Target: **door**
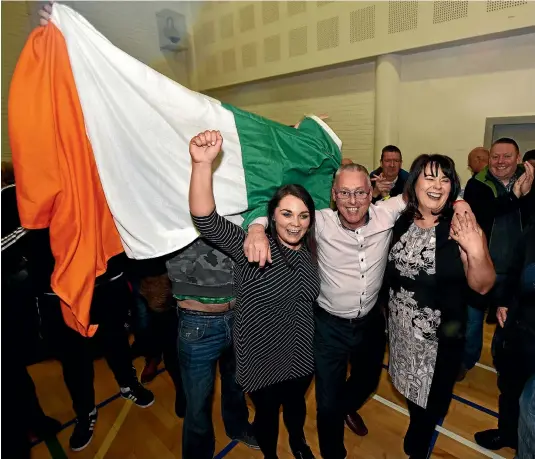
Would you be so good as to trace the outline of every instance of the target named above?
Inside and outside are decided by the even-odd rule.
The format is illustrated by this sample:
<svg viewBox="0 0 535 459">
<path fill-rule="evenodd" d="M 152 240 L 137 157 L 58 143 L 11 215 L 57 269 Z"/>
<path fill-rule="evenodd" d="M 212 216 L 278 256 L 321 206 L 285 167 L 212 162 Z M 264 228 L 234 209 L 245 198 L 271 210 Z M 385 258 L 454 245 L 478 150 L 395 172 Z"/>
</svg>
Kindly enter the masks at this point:
<svg viewBox="0 0 535 459">
<path fill-rule="evenodd" d="M 514 139 L 518 143 L 520 150 L 520 156 L 522 157 L 526 151 L 535 149 L 535 123 L 523 123 L 519 124 L 496 124 L 493 126 L 492 139 L 492 143 L 500 138 L 505 137 Z"/>
</svg>

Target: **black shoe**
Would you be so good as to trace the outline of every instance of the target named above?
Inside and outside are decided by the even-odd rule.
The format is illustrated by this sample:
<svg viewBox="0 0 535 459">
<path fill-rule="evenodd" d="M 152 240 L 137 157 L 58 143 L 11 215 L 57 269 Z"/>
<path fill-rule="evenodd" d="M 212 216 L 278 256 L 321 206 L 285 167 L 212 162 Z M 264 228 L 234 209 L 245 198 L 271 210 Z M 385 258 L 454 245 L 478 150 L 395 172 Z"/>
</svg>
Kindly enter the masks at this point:
<svg viewBox="0 0 535 459">
<path fill-rule="evenodd" d="M 175 412 L 177 416 L 178 417 L 182 419 L 185 418 L 186 410 L 186 403 L 184 397 L 177 395 L 175 399 Z"/>
<path fill-rule="evenodd" d="M 75 426 L 73 433 L 70 438 L 69 442 L 71 450 L 76 451 L 80 451 L 87 447 L 91 441 L 93 437 L 93 433 L 95 424 L 98 416 L 96 408 L 84 418 L 77 418 Z"/>
<path fill-rule="evenodd" d="M 498 450 L 505 447 L 509 447 L 515 449 L 517 448 L 517 440 L 508 438 L 502 435 L 498 429 L 491 429 L 485 431 L 477 432 L 474 436 L 475 440 L 478 445 L 490 450 Z"/>
<path fill-rule="evenodd" d="M 252 435 L 246 432 L 242 434 L 237 436 L 232 436 L 232 440 L 242 443 L 252 449 L 259 450 L 260 448 L 255 437 Z"/>
<path fill-rule="evenodd" d="M 412 451 L 413 452 L 415 445 L 415 441 L 418 441 L 417 440 L 414 436 L 409 428 L 404 438 L 403 447 L 404 451 L 407 456 L 411 456 Z"/>
<path fill-rule="evenodd" d="M 315 457 L 312 452 L 308 445 L 305 442 L 303 445 L 296 449 L 292 449 L 292 453 L 296 459 L 315 459 Z"/>
<path fill-rule="evenodd" d="M 150 406 L 154 403 L 155 399 L 154 395 L 149 389 L 144 388 L 137 380 L 129 386 L 124 387 L 120 387 L 121 397 L 130 400 L 138 406 L 142 408 L 146 408 Z"/>
<path fill-rule="evenodd" d="M 465 378 L 469 370 L 463 365 L 461 365 L 461 367 L 457 376 L 456 381 L 459 382 L 463 381 Z"/>
</svg>

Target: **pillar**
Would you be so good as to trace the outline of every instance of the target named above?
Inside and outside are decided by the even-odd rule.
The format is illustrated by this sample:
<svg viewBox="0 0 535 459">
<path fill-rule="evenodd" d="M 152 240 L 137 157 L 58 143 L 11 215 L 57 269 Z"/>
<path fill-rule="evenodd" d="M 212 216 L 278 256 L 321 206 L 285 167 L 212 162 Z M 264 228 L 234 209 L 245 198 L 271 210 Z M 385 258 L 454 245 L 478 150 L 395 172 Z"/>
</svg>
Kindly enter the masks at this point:
<svg viewBox="0 0 535 459">
<path fill-rule="evenodd" d="M 376 63 L 375 80 L 375 101 L 374 144 L 374 168 L 379 165 L 381 153 L 381 149 L 386 145 L 393 144 L 398 145 L 398 103 L 401 65 L 401 57 L 393 54 L 385 54 L 377 57 Z"/>
</svg>

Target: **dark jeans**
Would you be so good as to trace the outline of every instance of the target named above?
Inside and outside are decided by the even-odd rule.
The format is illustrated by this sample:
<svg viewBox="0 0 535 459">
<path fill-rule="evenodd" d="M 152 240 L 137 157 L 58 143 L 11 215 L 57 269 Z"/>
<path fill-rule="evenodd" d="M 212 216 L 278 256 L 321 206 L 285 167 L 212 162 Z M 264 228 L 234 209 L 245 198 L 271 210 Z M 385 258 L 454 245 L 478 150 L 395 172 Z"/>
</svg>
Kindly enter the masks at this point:
<svg viewBox="0 0 535 459">
<path fill-rule="evenodd" d="M 174 305 L 165 311 L 159 312 L 154 311 L 149 308 L 145 299 L 139 294 L 138 285 L 134 281 L 133 286 L 134 300 L 133 305 L 134 327 L 135 338 L 143 357 L 147 359 L 161 359 L 163 354 L 163 359 L 165 367 L 175 386 L 177 399 L 182 403 L 185 399 L 178 360 L 177 336 L 178 330 L 178 317 L 176 309 Z"/>
<path fill-rule="evenodd" d="M 507 322 L 505 328 L 497 327 L 492 343 L 494 363 L 498 373 L 498 387 L 500 391 L 499 400 L 499 409 L 498 428 L 502 436 L 515 443 L 518 437 L 518 423 L 520 412 L 519 400 L 527 381 L 535 372 L 535 335 L 523 328 L 521 324 L 516 324 Z"/>
<path fill-rule="evenodd" d="M 123 277 L 106 284 L 102 285 L 95 288 L 91 309 L 92 318 L 91 322 L 99 325 L 98 329 L 93 338 L 85 338 L 65 324 L 61 312 L 59 298 L 54 295 L 44 295 L 39 298 L 39 306 L 43 320 L 43 329 L 47 334 L 56 355 L 62 363 L 64 380 L 73 402 L 73 408 L 77 416 L 86 416 L 95 408 L 94 375 L 93 359 L 96 345 L 101 349 L 114 376 L 120 387 L 127 387 L 137 381 L 136 373 L 133 366 L 127 332 L 124 326 L 127 318 L 129 302 L 131 298 L 131 293 L 126 282 Z"/>
<path fill-rule="evenodd" d="M 344 445 L 344 422 L 345 416 L 358 410 L 376 389 L 380 378 L 386 342 L 384 317 L 377 306 L 361 319 L 346 320 L 334 316 L 317 306 L 315 317 L 315 338 L 314 345 L 316 373 L 317 427 L 321 454 L 324 459 L 342 459 L 346 457 L 346 451 Z M 346 378 L 348 362 L 351 366 L 350 379 Z"/>
<path fill-rule="evenodd" d="M 152 336 L 153 347 L 149 347 L 153 357 L 163 356 L 164 365 L 175 386 L 177 399 L 185 404 L 185 397 L 178 358 L 177 340 L 178 326 L 178 317 L 176 308 L 172 308 L 164 312 L 159 312 L 149 311 L 150 318 L 149 322 L 150 336 Z"/>
<path fill-rule="evenodd" d="M 466 337 L 464 352 L 463 363 L 464 369 L 471 370 L 480 359 L 483 345 L 483 335 L 485 308 L 484 306 L 476 307 L 472 306 L 468 306 L 467 318 Z M 496 299 L 500 294 L 499 289 L 503 288 L 506 276 L 497 273 L 495 285 L 492 290 L 485 297 L 490 305 L 488 312 L 489 315 L 496 315 Z"/>
<path fill-rule="evenodd" d="M 186 397 L 186 413 L 183 428 L 182 445 L 183 459 L 212 459 L 215 451 L 215 439 L 212 421 L 212 405 L 216 372 L 216 368 L 218 361 L 221 377 L 221 397 L 222 413 L 226 434 L 231 438 L 249 431 L 248 412 L 243 391 L 235 381 L 236 365 L 232 341 L 233 311 L 220 314 L 209 314 L 192 312 L 179 308 L 179 335 L 178 344 L 180 369 Z"/>
<path fill-rule="evenodd" d="M 472 306 L 468 306 L 467 316 L 466 339 L 463 360 L 463 366 L 468 370 L 472 369 L 479 360 L 481 356 L 483 341 L 484 313 L 485 314 L 483 310 Z"/>
<path fill-rule="evenodd" d="M 306 443 L 304 432 L 304 427 L 306 415 L 306 405 L 305 396 L 314 375 L 303 377 L 274 384 L 252 392 L 249 394 L 255 406 L 254 433 L 265 459 L 277 459 L 277 449 L 279 430 L 279 411 L 282 404 L 283 410 L 283 420 L 289 434 L 289 441 L 292 452 L 301 451 Z"/>
</svg>

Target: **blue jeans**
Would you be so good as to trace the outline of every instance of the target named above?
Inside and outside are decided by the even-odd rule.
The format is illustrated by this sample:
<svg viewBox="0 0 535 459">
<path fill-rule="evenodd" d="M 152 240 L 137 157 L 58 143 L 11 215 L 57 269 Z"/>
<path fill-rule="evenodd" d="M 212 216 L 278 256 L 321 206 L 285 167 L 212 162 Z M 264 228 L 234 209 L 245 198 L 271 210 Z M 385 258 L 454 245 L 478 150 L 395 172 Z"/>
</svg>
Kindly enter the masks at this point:
<svg viewBox="0 0 535 459">
<path fill-rule="evenodd" d="M 481 356 L 483 340 L 484 311 L 468 305 L 468 312 L 466 334 L 466 338 L 463 361 L 463 366 L 468 370 L 472 369 L 479 360 Z M 499 289 L 503 289 L 506 276 L 501 274 L 497 274 L 495 284 L 492 290 L 487 294 L 487 298 L 491 305 L 496 306 L 496 298 L 499 297 Z M 494 313 L 496 312 L 494 307 L 490 307 L 489 313 Z"/>
<path fill-rule="evenodd" d="M 232 339 L 232 331 L 234 316 L 233 311 L 215 315 L 191 312 L 179 308 L 179 334 L 178 343 L 180 367 L 186 398 L 186 413 L 183 428 L 183 459 L 212 459 L 215 451 L 215 440 L 212 419 L 212 405 L 216 368 L 218 361 L 221 377 L 221 410 L 227 436 L 234 438 L 250 431 L 251 427 L 248 421 L 249 416 L 244 393 L 236 381 L 236 365 Z"/>
<path fill-rule="evenodd" d="M 518 459 L 533 459 L 535 456 L 535 374 L 527 381 L 520 399 L 520 412 L 518 432 Z"/>
<path fill-rule="evenodd" d="M 466 339 L 464 351 L 463 362 L 464 369 L 471 370 L 479 360 L 481 356 L 483 339 L 484 311 L 468 305 L 468 315 L 466 331 Z"/>
</svg>

